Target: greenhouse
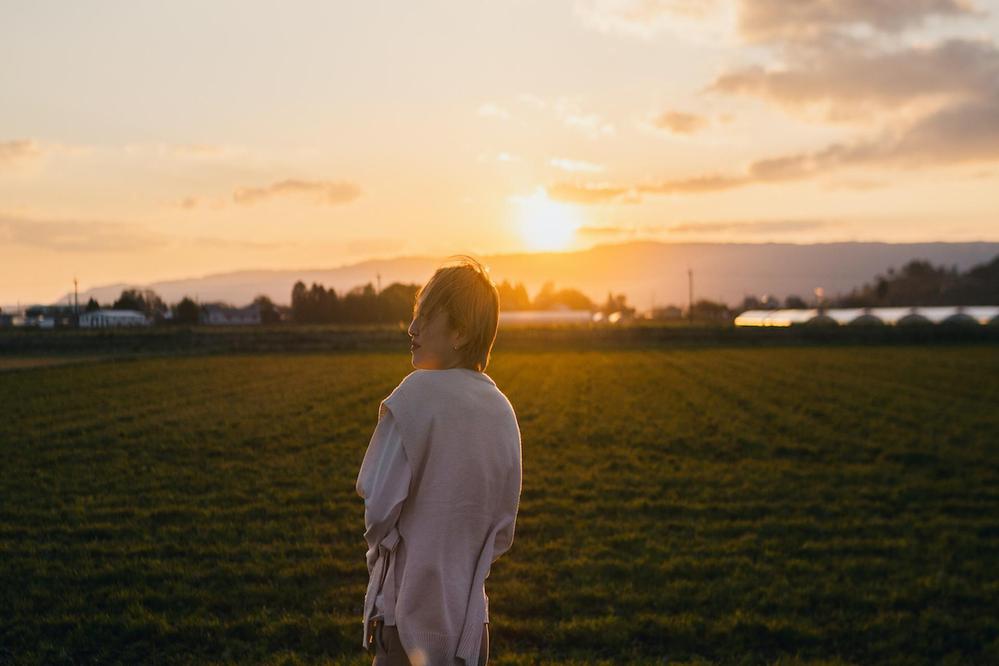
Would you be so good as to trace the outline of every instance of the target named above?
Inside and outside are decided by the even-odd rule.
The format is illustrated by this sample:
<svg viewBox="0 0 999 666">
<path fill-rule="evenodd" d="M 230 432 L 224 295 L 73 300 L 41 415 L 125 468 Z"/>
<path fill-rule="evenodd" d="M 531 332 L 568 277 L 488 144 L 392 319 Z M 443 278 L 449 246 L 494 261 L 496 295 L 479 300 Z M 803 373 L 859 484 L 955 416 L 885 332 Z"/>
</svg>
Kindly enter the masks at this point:
<svg viewBox="0 0 999 666">
<path fill-rule="evenodd" d="M 749 310 L 738 315 L 733 323 L 738 326 L 770 326 L 785 327 L 794 325 L 901 326 L 943 324 L 950 325 L 999 325 L 999 306 L 927 306 L 923 307 L 892 307 L 801 309 Z"/>
</svg>

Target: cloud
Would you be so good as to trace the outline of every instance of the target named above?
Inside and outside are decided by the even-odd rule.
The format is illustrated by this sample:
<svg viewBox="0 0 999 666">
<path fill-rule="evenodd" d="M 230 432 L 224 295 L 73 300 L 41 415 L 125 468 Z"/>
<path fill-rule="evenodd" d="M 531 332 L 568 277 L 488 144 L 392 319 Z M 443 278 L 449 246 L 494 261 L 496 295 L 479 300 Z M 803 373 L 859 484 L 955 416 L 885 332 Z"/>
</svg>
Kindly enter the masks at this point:
<svg viewBox="0 0 999 666">
<path fill-rule="evenodd" d="M 639 234 L 659 233 L 667 230 L 668 226 L 660 224 L 652 224 L 639 227 L 605 226 L 590 225 L 579 227 L 576 231 L 577 234 L 588 235 L 603 237 L 618 235 L 627 235 L 632 236 Z"/>
<path fill-rule="evenodd" d="M 42 151 L 38 144 L 32 140 L 13 140 L 9 141 L 0 141 L 0 166 L 11 164 L 40 156 Z"/>
<path fill-rule="evenodd" d="M 41 220 L 0 214 L 0 238 L 9 243 L 37 247 L 49 250 L 69 252 L 121 252 L 140 251 L 163 246 L 168 242 L 166 237 L 138 226 L 129 224 L 81 220 Z"/>
<path fill-rule="evenodd" d="M 226 250 L 227 249 L 252 250 L 271 250 L 283 247 L 291 247 L 299 244 L 287 242 L 255 241 L 213 237 L 202 237 L 178 238 L 174 239 L 175 242 L 189 246 L 208 247 Z"/>
<path fill-rule="evenodd" d="M 722 232 L 771 233 L 794 232 L 825 228 L 832 226 L 840 226 L 840 222 L 825 220 L 805 219 L 803 220 L 768 220 L 746 221 L 696 222 L 681 223 L 667 227 L 667 231 L 674 233 L 715 233 Z"/>
<path fill-rule="evenodd" d="M 650 184 L 627 185 L 558 183 L 548 188 L 549 197 L 584 204 L 619 202 L 633 203 L 639 195 L 687 194 L 722 191 L 757 184 L 803 180 L 854 167 L 872 167 L 910 170 L 982 162 L 999 162 L 999 91 L 983 99 L 976 99 L 947 107 L 929 115 L 901 131 L 891 130 L 850 142 L 837 142 L 817 150 L 775 156 L 753 161 L 742 174 L 711 174 Z"/>
<path fill-rule="evenodd" d="M 614 201 L 621 198 L 628 198 L 630 188 L 599 183 L 585 184 L 557 183 L 547 188 L 547 194 L 550 199 L 567 203 L 588 204 L 595 204 Z"/>
<path fill-rule="evenodd" d="M 738 29 L 741 36 L 749 42 L 791 41 L 795 42 L 820 40 L 830 32 L 858 26 L 863 26 L 885 33 L 893 33 L 921 25 L 928 18 L 934 16 L 965 17 L 984 16 L 984 12 L 979 11 L 972 3 L 964 0 L 740 0 L 738 10 Z"/>
<path fill-rule="evenodd" d="M 895 34 L 924 25 L 931 18 L 982 18 L 988 13 L 978 8 L 972 0 L 576 0 L 573 7 L 575 17 L 585 27 L 602 32 L 649 39 L 661 32 L 669 32 L 672 36 L 714 46 L 737 38 L 744 43 L 813 43 L 834 40 L 860 28 L 883 34 Z"/>
<path fill-rule="evenodd" d="M 595 173 L 604 171 L 604 167 L 600 165 L 584 161 L 561 158 L 552 158 L 549 164 L 559 169 L 570 172 L 588 172 Z"/>
<path fill-rule="evenodd" d="M 566 97 L 559 97 L 551 101 L 529 93 L 520 93 L 515 99 L 523 106 L 528 107 L 537 112 L 552 114 L 564 126 L 575 131 L 581 132 L 592 139 L 616 135 L 617 130 L 614 124 L 593 111 L 582 108 L 578 99 Z"/>
<path fill-rule="evenodd" d="M 493 153 L 484 152 L 477 155 L 476 162 L 483 163 L 491 162 L 512 163 L 521 162 L 522 158 L 514 154 L 505 152 Z"/>
<path fill-rule="evenodd" d="M 189 196 L 182 199 L 178 205 L 185 210 L 203 209 L 208 208 L 208 209 L 217 210 L 225 207 L 225 200 L 220 198 L 210 197 L 205 197 Z"/>
<path fill-rule="evenodd" d="M 506 109 L 493 103 L 485 103 L 480 105 L 477 111 L 478 115 L 485 117 L 490 117 L 499 118 L 505 120 L 510 118 L 510 112 Z"/>
<path fill-rule="evenodd" d="M 577 229 L 576 233 L 581 235 L 604 236 L 616 235 L 628 233 L 633 233 L 633 230 L 621 227 L 603 226 L 582 226 Z"/>
<path fill-rule="evenodd" d="M 183 237 L 171 236 L 150 230 L 141 225 L 129 223 L 85 220 L 62 220 L 40 219 L 0 213 L 0 242 L 34 247 L 57 252 L 90 253 L 115 253 L 140 252 L 168 247 L 209 247 L 219 249 L 252 250 L 269 250 L 293 244 L 288 243 L 207 237 Z"/>
<path fill-rule="evenodd" d="M 705 128 L 708 124 L 707 120 L 703 117 L 694 114 L 676 111 L 666 111 L 653 119 L 652 124 L 661 129 L 665 129 L 675 133 L 684 134 L 690 134 Z"/>
<path fill-rule="evenodd" d="M 199 159 L 214 158 L 218 158 L 223 157 L 234 152 L 233 149 L 224 146 L 213 144 L 183 144 L 170 147 L 174 156 Z"/>
<path fill-rule="evenodd" d="M 729 31 L 726 24 L 734 22 L 732 3 L 724 0 L 576 0 L 573 7 L 574 14 L 583 26 L 604 33 L 614 33 L 648 39 L 661 32 L 669 32 L 677 36 L 695 40 L 706 37 L 720 28 Z"/>
<path fill-rule="evenodd" d="M 265 187 L 245 187 L 236 189 L 233 194 L 233 199 L 237 204 L 252 205 L 276 196 L 297 195 L 306 195 L 318 202 L 333 205 L 347 203 L 359 197 L 361 192 L 358 186 L 349 182 L 309 181 L 289 179 L 277 182 Z"/>
<path fill-rule="evenodd" d="M 388 237 L 380 237 L 356 239 L 348 241 L 344 244 L 344 249 L 348 255 L 367 255 L 375 253 L 388 254 L 396 254 L 403 251 L 408 247 L 409 243 L 408 239 L 398 236 L 392 236 Z"/>
<path fill-rule="evenodd" d="M 706 92 L 756 96 L 793 112 L 806 112 L 817 106 L 825 108 L 825 119 L 832 122 L 852 121 L 869 122 L 871 112 L 880 109 L 897 112 L 901 106 L 915 102 L 939 100 L 952 101 L 979 96 L 999 88 L 999 49 L 989 41 L 954 38 L 933 46 L 908 48 L 887 52 L 872 52 L 848 48 L 817 51 L 793 67 L 777 69 L 755 66 L 724 73 L 701 91 Z"/>
<path fill-rule="evenodd" d="M 877 136 L 848 143 L 835 143 L 816 151 L 775 157 L 754 162 L 749 170 L 751 180 L 786 180 L 807 177 L 843 167 L 860 166 L 873 166 L 909 169 L 999 160 L 999 91 L 987 98 L 971 100 L 944 108 L 916 122 L 902 132 L 886 131 Z"/>
<path fill-rule="evenodd" d="M 604 136 L 613 136 L 616 132 L 616 128 L 612 123 L 605 121 L 602 117 L 595 113 L 583 111 L 576 102 L 565 98 L 558 98 L 554 104 L 555 113 L 565 126 L 582 132 L 590 138 L 596 138 Z"/>
</svg>

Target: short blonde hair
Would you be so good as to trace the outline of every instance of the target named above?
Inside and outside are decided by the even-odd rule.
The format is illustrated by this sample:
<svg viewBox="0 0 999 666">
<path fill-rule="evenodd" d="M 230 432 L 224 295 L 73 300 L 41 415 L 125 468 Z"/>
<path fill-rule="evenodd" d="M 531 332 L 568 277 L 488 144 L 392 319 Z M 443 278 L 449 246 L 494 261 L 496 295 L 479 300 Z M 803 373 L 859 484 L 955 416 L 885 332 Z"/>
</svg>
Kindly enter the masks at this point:
<svg viewBox="0 0 999 666">
<path fill-rule="evenodd" d="M 422 315 L 429 320 L 441 310 L 447 313 L 449 327 L 468 335 L 469 341 L 459 349 L 461 366 L 483 372 L 488 365 L 498 326 L 499 310 L 499 292 L 488 273 L 489 269 L 477 260 L 467 255 L 452 255 L 436 271 L 427 283 L 417 291 L 414 306 L 414 318 Z M 452 265 L 447 265 L 453 259 L 457 261 Z M 424 296 L 422 307 L 419 299 Z"/>
</svg>

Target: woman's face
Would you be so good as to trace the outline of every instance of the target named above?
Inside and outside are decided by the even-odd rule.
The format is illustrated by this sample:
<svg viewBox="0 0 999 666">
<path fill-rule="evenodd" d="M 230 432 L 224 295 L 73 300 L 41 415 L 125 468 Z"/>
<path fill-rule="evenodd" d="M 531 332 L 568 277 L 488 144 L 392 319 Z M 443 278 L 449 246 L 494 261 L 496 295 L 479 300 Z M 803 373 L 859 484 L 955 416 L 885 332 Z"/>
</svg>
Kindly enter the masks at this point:
<svg viewBox="0 0 999 666">
<path fill-rule="evenodd" d="M 409 327 L 408 332 L 412 339 L 411 350 L 413 367 L 421 369 L 445 369 L 460 366 L 460 348 L 466 341 L 464 337 L 449 327 L 447 314 L 444 310 L 440 310 L 428 320 L 422 313 L 414 318 Z"/>
</svg>

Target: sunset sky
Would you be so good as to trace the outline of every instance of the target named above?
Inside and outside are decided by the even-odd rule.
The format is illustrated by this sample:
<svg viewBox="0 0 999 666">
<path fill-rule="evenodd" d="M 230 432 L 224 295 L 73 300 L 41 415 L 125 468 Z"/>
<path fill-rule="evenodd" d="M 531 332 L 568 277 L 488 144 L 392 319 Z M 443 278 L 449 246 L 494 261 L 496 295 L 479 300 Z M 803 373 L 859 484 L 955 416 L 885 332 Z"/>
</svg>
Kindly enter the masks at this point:
<svg viewBox="0 0 999 666">
<path fill-rule="evenodd" d="M 587 0 L 367 2 L 35 2 L 0 2 L 0 303 L 50 302 L 71 289 L 74 275 L 83 289 L 115 282 L 140 283 L 248 268 L 328 268 L 373 257 L 582 249 L 600 243 L 633 240 L 762 242 L 999 240 L 999 0 Z"/>
</svg>

